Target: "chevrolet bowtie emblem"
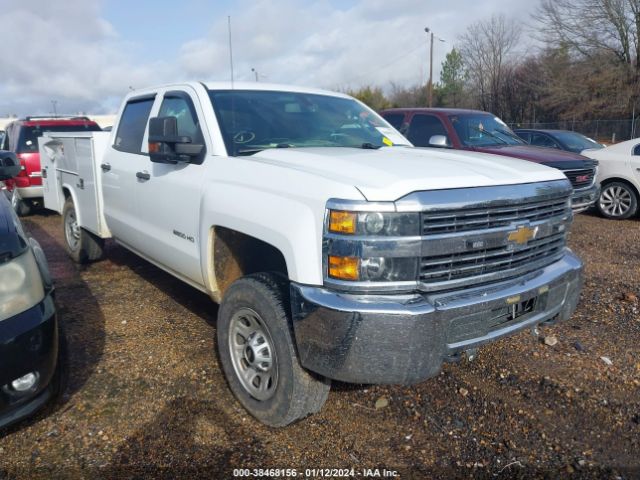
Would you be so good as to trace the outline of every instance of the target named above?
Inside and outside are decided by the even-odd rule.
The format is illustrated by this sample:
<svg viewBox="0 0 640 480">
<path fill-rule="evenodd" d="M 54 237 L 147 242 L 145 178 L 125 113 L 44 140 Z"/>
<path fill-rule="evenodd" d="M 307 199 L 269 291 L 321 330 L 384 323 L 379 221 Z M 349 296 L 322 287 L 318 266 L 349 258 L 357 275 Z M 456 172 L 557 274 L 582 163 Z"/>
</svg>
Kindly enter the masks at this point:
<svg viewBox="0 0 640 480">
<path fill-rule="evenodd" d="M 514 231 L 510 232 L 508 236 L 508 240 L 517 244 L 522 245 L 526 244 L 529 240 L 534 239 L 537 233 L 538 227 L 532 228 L 525 226 L 520 226 Z"/>
</svg>

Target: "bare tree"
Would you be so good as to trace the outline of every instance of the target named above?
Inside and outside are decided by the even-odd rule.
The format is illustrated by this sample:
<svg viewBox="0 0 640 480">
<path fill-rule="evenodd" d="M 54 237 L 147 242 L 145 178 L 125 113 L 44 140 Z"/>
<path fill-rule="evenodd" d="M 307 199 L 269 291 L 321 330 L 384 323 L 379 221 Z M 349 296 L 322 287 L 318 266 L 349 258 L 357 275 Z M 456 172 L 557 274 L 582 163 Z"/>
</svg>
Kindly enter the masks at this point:
<svg viewBox="0 0 640 480">
<path fill-rule="evenodd" d="M 640 50 L 638 46 L 640 30 L 640 0 L 542 0 L 535 17 L 540 22 L 541 30 L 549 44 L 557 46 L 562 45 L 583 56 L 590 57 L 609 51 L 622 63 L 638 69 L 640 62 Z"/>
<path fill-rule="evenodd" d="M 509 21 L 502 15 L 494 15 L 487 21 L 480 21 L 471 25 L 463 35 L 459 38 L 461 54 L 467 69 L 472 91 L 478 99 L 478 102 L 482 109 L 500 113 L 500 99 L 499 94 L 505 68 L 518 43 L 520 35 L 520 26 L 513 21 Z"/>
</svg>

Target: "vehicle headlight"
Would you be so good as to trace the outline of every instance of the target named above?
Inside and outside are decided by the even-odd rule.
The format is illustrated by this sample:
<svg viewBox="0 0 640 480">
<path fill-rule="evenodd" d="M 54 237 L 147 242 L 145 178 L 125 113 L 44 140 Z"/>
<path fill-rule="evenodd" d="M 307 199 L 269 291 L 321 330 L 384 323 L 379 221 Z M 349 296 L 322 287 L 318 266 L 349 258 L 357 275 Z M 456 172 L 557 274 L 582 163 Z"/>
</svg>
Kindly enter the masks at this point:
<svg viewBox="0 0 640 480">
<path fill-rule="evenodd" d="M 348 284 L 368 290 L 385 290 L 390 286 L 409 290 L 415 286 L 417 277 L 420 254 L 420 214 L 416 212 L 370 211 L 371 206 L 367 205 L 361 208 L 365 211 L 353 211 L 345 209 L 328 209 L 324 241 L 326 267 L 325 274 L 328 282 L 348 288 Z"/>
<path fill-rule="evenodd" d="M 338 210 L 330 210 L 329 214 L 328 231 L 332 233 L 351 235 L 369 235 L 392 236 L 412 236 L 419 235 L 419 215 L 415 213 L 379 212 L 354 212 Z"/>
<path fill-rule="evenodd" d="M 24 253 L 0 265 L 0 321 L 5 320 L 17 314 L 25 311 L 37 304 L 44 298 L 44 290 L 39 270 L 34 255 L 30 249 Z"/>
</svg>

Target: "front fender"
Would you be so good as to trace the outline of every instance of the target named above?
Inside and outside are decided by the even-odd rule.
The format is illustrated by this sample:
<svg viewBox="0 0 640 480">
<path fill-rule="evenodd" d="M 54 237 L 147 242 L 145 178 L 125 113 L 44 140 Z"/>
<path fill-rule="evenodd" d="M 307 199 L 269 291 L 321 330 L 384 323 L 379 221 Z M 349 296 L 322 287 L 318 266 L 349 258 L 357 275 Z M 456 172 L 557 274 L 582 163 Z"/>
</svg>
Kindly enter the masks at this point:
<svg viewBox="0 0 640 480">
<path fill-rule="evenodd" d="M 281 252 L 285 260 L 290 280 L 306 285 L 323 285 L 322 260 L 322 239 L 325 208 L 328 194 L 315 195 L 317 186 L 309 186 L 305 189 L 301 184 L 292 179 L 290 187 L 286 192 L 275 188 L 262 188 L 234 183 L 216 183 L 205 187 L 201 208 L 202 216 L 200 239 L 210 239 L 201 243 L 202 270 L 210 291 L 217 291 L 212 265 L 216 259 L 212 259 L 211 231 L 212 227 L 220 226 L 245 234 L 270 244 Z M 363 199 L 362 195 L 353 187 L 349 188 L 344 187 L 343 198 Z"/>
</svg>

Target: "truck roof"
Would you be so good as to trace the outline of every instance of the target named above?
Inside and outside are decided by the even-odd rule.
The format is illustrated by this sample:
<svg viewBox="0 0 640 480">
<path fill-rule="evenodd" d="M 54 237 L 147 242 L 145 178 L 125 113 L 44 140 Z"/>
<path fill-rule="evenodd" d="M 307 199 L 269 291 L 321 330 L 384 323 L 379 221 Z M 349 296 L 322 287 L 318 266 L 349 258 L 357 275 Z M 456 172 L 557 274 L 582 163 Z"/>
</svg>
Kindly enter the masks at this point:
<svg viewBox="0 0 640 480">
<path fill-rule="evenodd" d="M 188 86 L 195 88 L 203 86 L 210 90 L 253 90 L 280 91 L 304 93 L 336 96 L 346 98 L 351 98 L 349 95 L 337 92 L 317 88 L 305 87 L 293 85 L 258 82 L 233 82 L 233 85 L 230 81 L 200 82 L 190 81 L 190 82 L 166 84 L 132 91 L 128 96 L 144 95 L 146 93 L 151 93 L 161 88 L 169 88 L 173 87 L 178 88 Z"/>
</svg>

